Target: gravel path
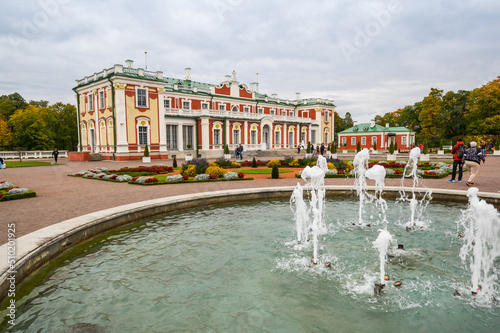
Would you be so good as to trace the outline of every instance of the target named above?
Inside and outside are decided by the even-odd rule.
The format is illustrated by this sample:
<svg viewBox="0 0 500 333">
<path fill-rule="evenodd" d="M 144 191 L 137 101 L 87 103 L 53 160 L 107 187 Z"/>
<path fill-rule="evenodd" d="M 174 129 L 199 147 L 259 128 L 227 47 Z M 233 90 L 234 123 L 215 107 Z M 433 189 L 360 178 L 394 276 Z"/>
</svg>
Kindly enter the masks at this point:
<svg viewBox="0 0 500 333">
<path fill-rule="evenodd" d="M 59 165 L 19 168 L 11 168 L 0 170 L 0 181 L 8 181 L 17 186 L 29 188 L 37 193 L 37 197 L 19 200 L 0 202 L 0 245 L 7 242 L 7 224 L 16 223 L 16 238 L 39 229 L 74 217 L 117 206 L 140 201 L 183 194 L 242 188 L 254 188 L 274 186 L 293 186 L 302 181 L 293 177 L 293 173 L 284 175 L 279 179 L 272 179 L 268 176 L 260 176 L 251 181 L 181 184 L 177 184 L 158 186 L 136 186 L 125 183 L 106 182 L 67 176 L 68 174 L 97 167 L 107 167 L 111 169 L 118 169 L 125 166 L 134 166 L 142 164 L 138 161 L 117 162 L 113 161 L 85 162 L 72 162 L 62 159 Z M 497 164 L 500 160 L 498 156 L 489 156 L 486 163 L 480 167 L 479 175 L 476 180 L 480 191 L 498 193 L 500 186 Z M 451 183 L 447 181 L 449 177 L 441 179 L 424 179 L 420 185 L 430 188 L 467 190 L 466 182 L 468 175 L 466 171 L 463 183 Z M 353 185 L 353 179 L 332 178 L 324 180 L 327 185 Z M 386 179 L 386 186 L 400 186 L 400 179 Z M 171 160 L 156 160 L 152 162 L 171 165 Z M 404 185 L 411 186 L 410 180 Z"/>
</svg>

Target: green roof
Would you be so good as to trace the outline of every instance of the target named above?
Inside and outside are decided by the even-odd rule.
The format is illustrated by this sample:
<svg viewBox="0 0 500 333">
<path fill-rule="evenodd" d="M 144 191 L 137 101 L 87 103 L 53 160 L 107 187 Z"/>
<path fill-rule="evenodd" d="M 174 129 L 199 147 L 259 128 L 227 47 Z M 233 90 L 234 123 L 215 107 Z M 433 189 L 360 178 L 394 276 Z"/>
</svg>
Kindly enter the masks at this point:
<svg viewBox="0 0 500 333">
<path fill-rule="evenodd" d="M 414 132 L 403 126 L 391 127 L 386 127 L 375 124 L 372 128 L 370 123 L 361 123 L 363 124 L 358 124 L 350 128 L 340 132 L 338 134 L 362 133 L 385 132 Z"/>
</svg>

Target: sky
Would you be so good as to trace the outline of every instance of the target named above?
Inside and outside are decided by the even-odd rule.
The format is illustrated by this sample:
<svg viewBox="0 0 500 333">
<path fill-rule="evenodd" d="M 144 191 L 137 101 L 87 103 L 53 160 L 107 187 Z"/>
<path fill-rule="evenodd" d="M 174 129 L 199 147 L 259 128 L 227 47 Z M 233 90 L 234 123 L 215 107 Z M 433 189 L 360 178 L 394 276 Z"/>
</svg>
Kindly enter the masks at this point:
<svg viewBox="0 0 500 333">
<path fill-rule="evenodd" d="M 286 99 L 295 99 L 296 92 L 301 92 L 301 98 L 327 98 L 335 101 L 336 110 L 342 118 L 348 111 L 356 122 L 368 122 L 376 115 L 382 115 L 422 100 L 435 87 L 444 91 L 473 90 L 500 76 L 500 2 L 495 0 L 402 1 L 398 0 L 362 1 L 350 0 L 193 0 L 189 1 L 69 0 L 3 0 L 0 18 L 0 96 L 18 92 L 27 100 L 47 100 L 51 103 L 61 102 L 75 104 L 74 81 L 130 59 L 134 60 L 134 67 L 163 72 L 165 76 L 184 79 L 184 68 L 190 67 L 192 80 L 219 85 L 234 69 L 239 82 L 247 85 L 258 80 L 260 92 Z"/>
</svg>

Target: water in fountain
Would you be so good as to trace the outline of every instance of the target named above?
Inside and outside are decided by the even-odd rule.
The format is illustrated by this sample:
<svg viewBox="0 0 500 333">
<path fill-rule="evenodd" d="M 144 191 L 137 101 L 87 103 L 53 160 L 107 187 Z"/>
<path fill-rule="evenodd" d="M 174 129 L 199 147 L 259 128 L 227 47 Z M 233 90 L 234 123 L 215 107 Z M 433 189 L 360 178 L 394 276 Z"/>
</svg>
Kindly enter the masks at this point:
<svg viewBox="0 0 500 333">
<path fill-rule="evenodd" d="M 325 191 L 324 185 L 325 171 L 328 169 L 326 160 L 321 154 L 317 160 L 317 165 L 312 167 L 306 166 L 302 172 L 302 178 L 311 189 L 310 195 L 311 195 L 310 203 L 312 214 L 312 222 L 310 223 L 309 230 L 311 230 L 313 238 L 313 263 L 315 266 L 318 262 L 318 252 L 319 242 L 318 237 L 320 233 L 326 232 L 326 228 L 323 219 Z M 304 200 L 300 198 L 294 200 L 299 202 Z M 303 192 L 300 190 L 295 194 L 299 195 Z M 299 183 L 296 187 L 300 187 Z"/>
<path fill-rule="evenodd" d="M 379 235 L 373 243 L 374 248 L 378 249 L 379 254 L 380 284 L 384 284 L 385 276 L 385 264 L 387 257 L 387 251 L 391 241 L 392 241 L 392 236 L 388 231 L 383 229 L 379 229 Z"/>
<path fill-rule="evenodd" d="M 380 216 L 382 221 L 387 229 L 387 220 L 386 216 L 387 204 L 385 200 L 382 197 L 383 190 L 385 186 L 385 181 L 386 171 L 384 167 L 380 165 L 375 165 L 364 173 L 367 178 L 375 181 L 375 194 L 373 197 L 375 198 L 377 206 L 380 207 L 381 212 Z"/>
<path fill-rule="evenodd" d="M 369 153 L 368 149 L 364 148 L 364 149 L 358 152 L 355 157 L 353 163 L 354 168 L 355 180 L 354 187 L 355 185 L 356 192 L 359 198 L 358 221 L 360 225 L 363 223 L 362 215 L 363 215 L 364 204 L 368 197 L 367 191 L 366 176 L 365 174 L 368 168 Z"/>
<path fill-rule="evenodd" d="M 297 238 L 297 242 L 300 244 L 306 241 L 308 232 L 309 222 L 309 210 L 303 198 L 303 187 L 298 183 L 294 190 L 290 199 L 290 206 L 293 213 L 296 225 Z"/>
<path fill-rule="evenodd" d="M 497 279 L 498 277 L 498 269 L 495 265 L 495 260 L 500 257 L 500 217 L 495 207 L 478 198 L 478 188 L 472 187 L 466 192 L 469 199 L 469 204 L 458 223 L 459 228 L 463 228 L 464 243 L 460 251 L 460 257 L 465 266 L 468 262 L 472 275 L 472 292 L 484 301 L 490 302 L 494 299 L 495 289 L 498 289 Z"/>
<path fill-rule="evenodd" d="M 417 175 L 418 165 L 418 160 L 420 156 L 420 148 L 416 147 L 410 151 L 408 163 L 405 167 L 401 181 L 401 189 L 400 193 L 401 195 L 400 200 L 405 201 L 409 201 L 410 211 L 410 220 L 407 225 L 408 230 L 412 228 L 418 224 L 422 228 L 424 227 L 423 223 L 419 223 L 418 218 L 427 205 L 431 199 L 432 190 L 427 190 L 422 198 L 420 204 L 416 197 L 415 188 L 419 185 L 421 178 Z M 405 177 L 409 177 L 413 178 L 413 181 L 411 197 L 410 199 L 404 191 L 404 181 Z"/>
</svg>

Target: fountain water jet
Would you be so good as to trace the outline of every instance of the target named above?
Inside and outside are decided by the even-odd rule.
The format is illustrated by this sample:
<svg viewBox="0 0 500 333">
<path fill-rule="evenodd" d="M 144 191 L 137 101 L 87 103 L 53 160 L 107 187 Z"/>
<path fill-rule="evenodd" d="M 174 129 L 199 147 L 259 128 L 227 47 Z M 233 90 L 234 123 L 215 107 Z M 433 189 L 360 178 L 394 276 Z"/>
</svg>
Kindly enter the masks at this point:
<svg viewBox="0 0 500 333">
<path fill-rule="evenodd" d="M 367 191 L 366 176 L 365 174 L 368 169 L 369 150 L 365 148 L 357 153 L 355 157 L 353 162 L 355 178 L 355 182 L 354 185 L 359 199 L 358 224 L 362 225 L 362 215 L 364 206 L 364 202 L 366 201 L 368 196 Z"/>
<path fill-rule="evenodd" d="M 478 198 L 478 188 L 472 187 L 466 192 L 469 199 L 469 205 L 458 222 L 458 226 L 464 228 L 463 237 L 464 243 L 460 251 L 460 258 L 465 265 L 468 261 L 472 275 L 471 279 L 472 285 L 472 294 L 480 294 L 481 298 L 486 301 L 491 301 L 494 297 L 495 289 L 498 288 L 497 282 L 497 276 L 498 270 L 494 264 L 495 260 L 500 257 L 500 217 L 497 211 L 493 206 Z"/>
<path fill-rule="evenodd" d="M 392 240 L 392 235 L 388 231 L 383 229 L 379 229 L 379 235 L 373 243 L 374 248 L 378 249 L 379 254 L 380 272 L 380 284 L 383 285 L 385 280 L 385 263 L 387 255 L 387 251 L 390 243 Z"/>
</svg>

